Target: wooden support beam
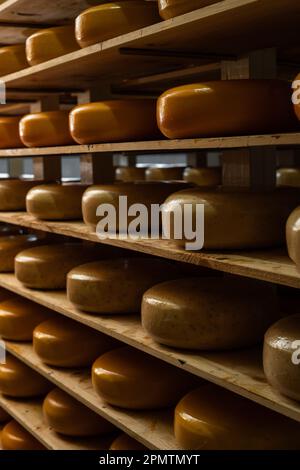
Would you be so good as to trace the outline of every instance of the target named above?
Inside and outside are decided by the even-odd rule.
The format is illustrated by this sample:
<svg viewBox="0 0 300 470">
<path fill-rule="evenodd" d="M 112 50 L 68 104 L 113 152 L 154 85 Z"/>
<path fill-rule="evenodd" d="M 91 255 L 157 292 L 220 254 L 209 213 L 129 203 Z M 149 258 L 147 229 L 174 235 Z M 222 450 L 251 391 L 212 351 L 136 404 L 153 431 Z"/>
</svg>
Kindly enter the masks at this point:
<svg viewBox="0 0 300 470">
<path fill-rule="evenodd" d="M 115 174 L 113 162 L 113 153 L 104 153 L 102 154 L 88 154 L 81 156 L 80 168 L 81 174 L 81 182 L 84 184 L 111 183 L 115 180 Z"/>
</svg>

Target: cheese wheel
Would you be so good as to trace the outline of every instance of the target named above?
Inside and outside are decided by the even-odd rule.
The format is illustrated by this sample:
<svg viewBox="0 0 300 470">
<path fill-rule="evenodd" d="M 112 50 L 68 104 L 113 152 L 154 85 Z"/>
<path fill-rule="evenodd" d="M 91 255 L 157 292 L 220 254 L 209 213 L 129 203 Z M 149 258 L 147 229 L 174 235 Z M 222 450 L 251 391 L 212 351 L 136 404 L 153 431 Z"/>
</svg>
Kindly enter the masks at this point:
<svg viewBox="0 0 300 470">
<path fill-rule="evenodd" d="M 169 139 L 241 135 L 293 131 L 299 127 L 293 109 L 291 98 L 291 92 L 289 84 L 279 80 L 240 80 L 215 81 L 181 86 L 167 91 L 158 99 L 157 113 L 158 125 L 162 133 Z"/>
<path fill-rule="evenodd" d="M 100 42 L 113 38 L 158 22 L 160 20 L 156 3 L 137 0 L 133 0 L 127 1 L 123 0 L 96 6 L 83 11 L 77 18 L 75 24 L 75 33 L 77 41 L 82 48 Z"/>
<path fill-rule="evenodd" d="M 102 220 L 107 216 L 96 216 L 97 207 L 102 204 L 111 204 L 116 210 L 117 217 L 116 224 L 117 231 L 119 231 L 119 220 L 120 196 L 127 196 L 127 207 L 137 203 L 145 205 L 148 210 L 149 217 L 148 220 L 148 227 L 150 231 L 151 222 L 150 218 L 151 210 L 151 204 L 162 204 L 169 195 L 181 189 L 188 187 L 185 182 L 140 182 L 136 183 L 116 183 L 112 185 L 98 185 L 92 186 L 85 191 L 82 200 L 82 209 L 83 219 L 85 223 L 93 228 Z M 129 215 L 128 222 L 125 228 L 126 230 L 128 225 L 135 217 Z M 121 209 L 122 214 L 126 215 L 126 209 Z"/>
<path fill-rule="evenodd" d="M 0 238 L 0 272 L 14 272 L 14 261 L 17 254 L 23 250 L 30 247 L 35 247 L 43 241 L 39 236 L 33 234 L 15 235 Z"/>
<path fill-rule="evenodd" d="M 14 295 L 10 298 L 1 302 L 0 303 L 0 337 L 6 340 L 13 341 L 31 341 L 34 328 L 52 315 L 52 312 L 46 308 L 31 301 Z"/>
<path fill-rule="evenodd" d="M 183 169 L 179 167 L 160 168 L 158 167 L 151 167 L 146 170 L 146 180 L 149 181 L 165 181 L 178 180 L 182 180 Z"/>
<path fill-rule="evenodd" d="M 109 337 L 93 330 L 77 322 L 61 316 L 48 319 L 36 327 L 33 334 L 33 349 L 43 362 L 51 366 L 77 368 L 90 366 L 98 356 L 116 347 L 118 343 Z"/>
<path fill-rule="evenodd" d="M 27 287 L 35 289 L 65 289 L 66 285 L 66 277 L 68 272 L 76 266 L 104 257 L 105 259 L 106 251 L 106 246 L 101 246 L 85 245 L 81 243 L 66 243 L 62 244 L 46 245 L 22 251 L 15 257 L 15 274 L 18 280 Z M 107 252 L 110 253 L 110 247 Z"/>
<path fill-rule="evenodd" d="M 132 182 L 145 180 L 145 169 L 143 168 L 131 167 L 120 167 L 115 169 L 115 177 L 116 181 L 128 182 Z"/>
<path fill-rule="evenodd" d="M 195 377 L 146 354 L 129 347 L 125 346 L 106 353 L 96 360 L 92 369 L 92 380 L 95 391 L 99 394 L 101 398 L 110 404 L 121 408 L 137 410 L 157 409 L 172 406 L 192 387 L 195 382 Z"/>
<path fill-rule="evenodd" d="M 4 180 L 0 180 L 0 211 L 21 211 L 26 209 L 26 196 L 29 190 L 35 186 L 41 183 L 41 181 L 35 180 L 2 179 Z"/>
<path fill-rule="evenodd" d="M 0 47 L 0 76 L 2 77 L 9 74 L 13 73 L 28 67 L 28 63 L 26 57 L 25 48 L 24 44 L 18 44 L 16 45 L 12 45 L 5 47 Z"/>
<path fill-rule="evenodd" d="M 123 100 L 113 100 L 86 104 L 80 105 L 72 109 L 70 113 L 70 129 L 73 139 L 80 144 L 93 144 L 105 142 L 132 141 L 136 140 L 155 139 L 161 136 L 157 127 L 156 114 L 156 101 L 152 99 L 125 99 Z"/>
<path fill-rule="evenodd" d="M 300 401 L 300 379 L 299 375 L 300 351 L 300 314 L 289 316 L 280 320 L 269 328 L 265 335 L 263 355 L 263 362 L 264 370 L 267 380 L 274 388 L 287 397 Z"/>
<path fill-rule="evenodd" d="M 40 185 L 33 188 L 28 192 L 26 199 L 26 208 L 28 213 L 42 220 L 73 220 L 82 218 L 82 214 L 81 203 L 83 194 L 87 187 L 86 185 L 78 184 L 49 184 L 45 185 Z"/>
<path fill-rule="evenodd" d="M 218 350 L 241 348 L 254 345 L 263 339 L 264 333 L 271 324 L 281 318 L 277 302 L 276 291 L 272 286 L 257 281 L 234 278 L 189 278 L 170 281 L 159 284 L 151 288 L 144 294 L 142 304 L 142 324 L 146 331 L 156 341 L 165 345 L 183 349 Z"/>
<path fill-rule="evenodd" d="M 10 421 L 3 429 L 1 435 L 1 441 L 3 450 L 10 451 L 30 451 L 45 450 L 45 447 L 26 430 L 18 423 L 15 421 Z"/>
<path fill-rule="evenodd" d="M 207 384 L 187 394 L 178 404 L 175 411 L 175 418 L 174 427 L 176 440 L 182 449 L 193 450 L 272 450 L 299 449 L 300 426 L 297 422 L 226 390 L 211 384 Z"/>
<path fill-rule="evenodd" d="M 19 130 L 20 116 L 0 116 L 0 148 L 3 149 L 15 148 L 24 147 L 23 143 L 20 138 L 19 134 Z"/>
<path fill-rule="evenodd" d="M 145 446 L 131 437 L 124 433 L 123 433 L 115 439 L 111 445 L 109 450 L 112 451 L 143 451 L 147 449 Z"/>
<path fill-rule="evenodd" d="M 81 437 L 111 433 L 115 429 L 113 425 L 63 391 L 58 388 L 54 388 L 46 397 L 43 404 L 43 413 L 46 423 L 56 432 L 66 436 Z"/>
<path fill-rule="evenodd" d="M 203 7 L 216 3 L 221 0 L 158 0 L 159 12 L 161 17 L 165 20 L 172 18 Z"/>
<path fill-rule="evenodd" d="M 27 59 L 30 65 L 33 66 L 74 51 L 78 49 L 78 45 L 75 38 L 74 25 L 69 26 L 62 26 L 41 30 L 28 37 L 26 41 L 26 53 Z"/>
<path fill-rule="evenodd" d="M 281 168 L 277 170 L 276 176 L 277 182 L 277 186 L 283 186 L 300 187 L 300 168 Z"/>
<path fill-rule="evenodd" d="M 51 385 L 47 380 L 32 369 L 11 355 L 7 355 L 5 364 L 0 364 L 0 392 L 7 396 L 19 398 L 36 397 L 46 394 L 51 389 Z"/>
<path fill-rule="evenodd" d="M 65 110 L 58 111 L 52 111 L 36 113 L 26 115 L 21 119 L 19 127 L 20 138 L 25 146 L 30 147 L 60 146 L 72 144 L 74 142 L 70 134 L 69 125 L 69 111 Z"/>
<path fill-rule="evenodd" d="M 300 272 L 300 205 L 292 212 L 288 218 L 286 225 L 286 237 L 288 252 L 289 256 L 296 265 L 298 272 Z"/>
<path fill-rule="evenodd" d="M 0 406 L 0 423 L 4 423 L 10 420 L 11 418 L 9 414 L 2 408 Z M 1 442 L 1 438 L 0 440 Z"/>
<path fill-rule="evenodd" d="M 114 260 L 108 260 L 91 263 L 80 266 L 70 271 L 67 277 L 67 294 L 70 301 L 78 308 L 84 311 L 101 314 L 139 313 L 143 293 L 152 286 L 163 281 L 179 277 L 179 269 L 175 265 L 164 260 L 153 258 L 121 258 Z"/>
<path fill-rule="evenodd" d="M 208 187 L 216 187 L 222 183 L 222 172 L 221 168 L 189 168 L 191 167 L 185 169 L 183 176 L 183 178 L 186 182 L 193 183 L 199 186 Z"/>
<path fill-rule="evenodd" d="M 170 238 L 174 239 L 174 211 L 181 207 L 184 214 L 184 204 L 192 204 L 192 216 L 188 218 L 193 221 L 195 227 L 196 220 L 197 204 L 204 204 L 204 249 L 233 249 L 260 248 L 278 246 L 284 243 L 285 237 L 284 231 L 286 221 L 291 211 L 299 204 L 297 191 L 292 189 L 279 189 L 268 192 L 253 192 L 246 190 L 213 190 L 198 188 L 179 192 L 171 195 L 165 202 L 162 210 L 166 221 L 166 232 L 170 231 Z M 182 235 L 179 240 L 173 240 L 176 245 L 182 247 L 191 242 Z M 200 226 L 201 221 L 198 216 L 197 226 Z M 178 221 L 182 224 L 183 217 Z M 200 238 L 200 232 L 197 237 Z"/>
</svg>

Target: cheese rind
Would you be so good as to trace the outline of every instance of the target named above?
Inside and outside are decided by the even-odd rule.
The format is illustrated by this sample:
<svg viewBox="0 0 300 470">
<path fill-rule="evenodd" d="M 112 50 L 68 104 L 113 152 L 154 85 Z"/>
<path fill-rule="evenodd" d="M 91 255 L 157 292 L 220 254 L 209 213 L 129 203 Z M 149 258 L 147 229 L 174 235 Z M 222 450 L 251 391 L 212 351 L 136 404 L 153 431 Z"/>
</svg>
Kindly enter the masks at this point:
<svg viewBox="0 0 300 470">
<path fill-rule="evenodd" d="M 14 235 L 0 238 L 0 272 L 14 272 L 15 267 L 14 262 L 15 262 L 15 258 L 18 254 L 20 252 L 31 247 L 35 247 L 43 241 L 37 235 L 31 234 L 27 235 L 25 234 L 23 235 Z"/>
<path fill-rule="evenodd" d="M 165 181 L 178 180 L 182 180 L 182 177 L 183 169 L 179 167 L 160 168 L 158 167 L 151 167 L 146 169 L 146 181 Z"/>
<path fill-rule="evenodd" d="M 145 180 L 145 169 L 143 168 L 131 167 L 117 167 L 115 171 L 115 177 L 116 181 L 127 182 L 132 182 Z"/>
<path fill-rule="evenodd" d="M 216 187 L 222 183 L 222 172 L 221 168 L 209 168 L 205 167 L 201 168 L 193 168 L 189 167 L 184 170 L 183 178 L 186 182 L 193 183 L 199 186 L 208 187 Z"/>
<path fill-rule="evenodd" d="M 155 2 L 151 2 L 131 0 L 123 0 L 96 6 L 83 11 L 77 18 L 75 24 L 75 33 L 77 41 L 82 48 L 100 42 L 119 36 L 155 23 L 160 21 L 157 6 Z"/>
<path fill-rule="evenodd" d="M 79 323 L 63 317 L 59 316 L 47 320 L 37 326 L 33 333 L 33 347 L 35 352 L 43 362 L 51 366 L 62 367 L 90 367 L 98 356 L 118 346 L 118 342 Z"/>
<path fill-rule="evenodd" d="M 286 227 L 286 239 L 288 252 L 289 256 L 295 264 L 299 273 L 300 271 L 300 206 L 292 211 L 287 220 Z"/>
<path fill-rule="evenodd" d="M 147 449 L 146 447 L 139 442 L 127 435 L 127 434 L 123 433 L 115 439 L 111 445 L 109 450 L 112 451 L 126 451 L 130 450 L 131 451 L 143 451 Z"/>
<path fill-rule="evenodd" d="M 26 56 L 29 64 L 33 66 L 77 50 L 79 47 L 75 38 L 74 25 L 69 26 L 62 26 L 41 30 L 28 37 L 26 41 Z"/>
<path fill-rule="evenodd" d="M 26 430 L 18 423 L 15 421 L 10 421 L 3 429 L 1 435 L 1 439 L 2 449 L 8 451 L 28 451 L 45 450 L 45 447 Z"/>
<path fill-rule="evenodd" d="M 19 148 L 24 146 L 19 134 L 19 125 L 21 118 L 18 116 L 0 116 L 0 148 L 2 149 Z"/>
<path fill-rule="evenodd" d="M 181 15 L 200 8 L 216 3 L 221 0 L 158 0 L 159 12 L 161 17 L 165 20 Z"/>
<path fill-rule="evenodd" d="M 26 209 L 26 196 L 30 189 L 37 185 L 41 183 L 41 181 L 35 180 L 4 179 L 2 181 L 0 178 L 0 211 L 21 211 Z"/>
<path fill-rule="evenodd" d="M 70 134 L 69 125 L 69 111 L 63 110 L 59 111 L 53 111 L 34 113 L 26 115 L 20 120 L 19 129 L 20 137 L 24 145 L 28 147 L 38 147 L 72 145 L 74 142 Z"/>
<path fill-rule="evenodd" d="M 277 182 L 277 186 L 300 187 L 300 168 L 281 168 L 277 170 L 276 176 Z"/>
<path fill-rule="evenodd" d="M 9 74 L 13 73 L 28 67 L 28 63 L 26 57 L 25 48 L 24 44 L 18 44 L 16 45 L 12 45 L 5 47 L 0 47 L 0 76 L 2 77 Z"/>
</svg>

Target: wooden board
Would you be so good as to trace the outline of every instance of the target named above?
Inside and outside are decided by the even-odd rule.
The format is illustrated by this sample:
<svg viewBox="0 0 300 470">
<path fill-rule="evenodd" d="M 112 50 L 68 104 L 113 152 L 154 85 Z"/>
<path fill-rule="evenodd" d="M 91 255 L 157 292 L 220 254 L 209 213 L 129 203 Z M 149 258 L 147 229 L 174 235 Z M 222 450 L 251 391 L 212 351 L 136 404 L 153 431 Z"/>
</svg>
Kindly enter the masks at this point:
<svg viewBox="0 0 300 470">
<path fill-rule="evenodd" d="M 3 46 L 17 44 L 25 43 L 26 39 L 37 31 L 37 28 L 30 25 L 25 25 L 7 24 L 3 24 L 0 18 L 0 47 Z"/>
</svg>

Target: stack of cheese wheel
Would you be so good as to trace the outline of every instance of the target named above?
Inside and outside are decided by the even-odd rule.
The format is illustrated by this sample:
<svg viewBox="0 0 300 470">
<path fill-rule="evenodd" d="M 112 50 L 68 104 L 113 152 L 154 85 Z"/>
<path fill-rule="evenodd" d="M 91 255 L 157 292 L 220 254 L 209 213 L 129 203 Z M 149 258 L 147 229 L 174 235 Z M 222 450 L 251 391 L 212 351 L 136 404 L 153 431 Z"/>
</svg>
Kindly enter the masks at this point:
<svg viewBox="0 0 300 470">
<path fill-rule="evenodd" d="M 292 188 L 286 189 L 281 188 L 268 192 L 252 192 L 248 190 L 227 190 L 223 189 L 217 190 L 197 188 L 187 190 L 172 194 L 165 202 L 163 209 L 163 213 L 167 222 L 164 228 L 173 240 L 174 238 L 174 221 L 172 215 L 180 207 L 185 212 L 184 204 L 192 204 L 192 214 L 190 218 L 193 223 L 192 227 L 196 226 L 196 217 L 198 227 L 204 228 L 204 249 L 236 249 L 272 247 L 283 244 L 285 240 L 285 223 L 290 213 L 299 203 L 299 197 L 296 190 Z M 189 243 L 193 243 L 197 237 L 191 241 L 182 236 L 180 240 L 175 238 L 174 243 L 182 247 Z M 204 227 L 200 217 L 197 204 L 204 204 Z M 197 233 L 199 239 L 201 234 Z"/>
<path fill-rule="evenodd" d="M 75 38 L 74 26 L 61 26 L 52 28 L 40 30 L 27 38 L 26 43 L 26 56 L 30 65 L 33 66 L 62 55 L 75 51 L 79 47 Z"/>
<path fill-rule="evenodd" d="M 158 409 L 173 406 L 195 384 L 196 378 L 147 354 L 138 351 L 132 348 L 126 346 L 114 350 L 103 355 L 96 360 L 92 369 L 92 379 L 95 390 L 105 401 L 112 405 L 127 409 L 142 410 Z"/>
<path fill-rule="evenodd" d="M 0 179 L 0 211 L 21 211 L 26 209 L 26 196 L 29 190 L 35 186 L 41 183 L 41 181 L 35 180 L 9 179 Z M 0 134 L 1 132 L 1 126 L 0 128 Z"/>
<path fill-rule="evenodd" d="M 4 423 L 10 420 L 10 416 L 4 409 L 0 407 L 0 423 Z"/>
<path fill-rule="evenodd" d="M 172 18 L 179 15 L 184 14 L 191 11 L 216 3 L 221 0 L 158 0 L 159 10 L 160 16 L 165 20 Z"/>
<path fill-rule="evenodd" d="M 297 422 L 219 387 L 211 384 L 206 384 L 186 395 L 178 404 L 175 411 L 175 438 L 182 449 L 195 450 L 276 450 L 291 449 L 295 450 L 300 448 L 300 424 Z"/>
<path fill-rule="evenodd" d="M 11 297 L 3 301 L 0 301 L 0 337 L 6 340 L 13 341 L 31 341 L 32 339 L 33 331 L 35 327 L 53 315 L 51 311 L 44 307 L 24 298 L 12 294 Z"/>
<path fill-rule="evenodd" d="M 282 319 L 269 328 L 265 336 L 263 358 L 264 371 L 268 381 L 274 388 L 287 397 L 300 401 L 300 379 L 299 375 L 300 353 L 300 314 L 296 314 Z"/>
<path fill-rule="evenodd" d="M 142 451 L 147 449 L 146 447 L 142 445 L 142 444 L 131 437 L 124 433 L 123 433 L 115 439 L 111 445 L 109 450 L 112 451 Z"/>
<path fill-rule="evenodd" d="M 14 264 L 15 256 L 20 252 L 25 249 L 36 246 L 42 243 L 43 238 L 41 238 L 37 235 L 31 234 L 25 235 L 14 235 L 0 238 L 0 272 L 14 272 Z"/>
<path fill-rule="evenodd" d="M 113 100 L 91 103 L 77 106 L 70 112 L 70 129 L 73 139 L 80 144 L 93 144 L 105 142 L 132 141 L 136 140 L 155 139 L 161 136 L 157 126 L 156 115 L 156 101 L 152 99 L 126 99 L 122 100 Z"/>
<path fill-rule="evenodd" d="M 215 81 L 181 86 L 167 91 L 159 98 L 157 114 L 159 128 L 166 137 L 173 139 L 254 134 L 293 131 L 299 127 L 292 105 L 290 85 L 280 80 L 243 80 Z"/>
<path fill-rule="evenodd" d="M 28 67 L 28 63 L 26 57 L 25 48 L 24 44 L 19 44 L 15 45 L 11 45 L 6 47 L 0 47 L 0 75 L 1 77 L 18 71 Z"/>
<path fill-rule="evenodd" d="M 76 368 L 91 366 L 95 359 L 102 354 L 117 347 L 118 343 L 109 337 L 93 330 L 83 325 L 62 316 L 48 319 L 36 327 L 33 334 L 33 349 L 43 362 L 51 366 L 59 367 Z"/>
<path fill-rule="evenodd" d="M 21 118 L 17 116 L 0 116 L 0 149 L 13 148 L 18 148 L 24 146 L 19 134 L 19 125 Z"/>
<path fill-rule="evenodd" d="M 67 273 L 76 266 L 83 264 L 96 259 L 106 258 L 111 253 L 112 248 L 100 245 L 96 245 L 79 243 L 62 243 L 64 244 L 45 245 L 22 251 L 15 257 L 15 272 L 17 279 L 27 287 L 35 289 L 65 289 Z"/>
<path fill-rule="evenodd" d="M 83 405 L 66 393 L 58 388 L 54 388 L 46 397 L 43 404 L 43 412 L 46 423 L 56 432 L 60 434 L 72 437 L 81 437 L 97 435 L 103 435 L 112 433 L 115 429 L 113 425 Z"/>
<path fill-rule="evenodd" d="M 154 286 L 144 294 L 142 304 L 142 324 L 145 329 L 155 341 L 168 346 L 179 348 L 195 350 L 222 350 L 248 347 L 262 341 L 264 334 L 269 326 L 281 317 L 278 306 L 275 287 L 258 281 L 248 280 L 232 277 L 224 278 L 193 278 L 173 280 Z"/>
<path fill-rule="evenodd" d="M 71 183 L 69 184 L 49 184 L 36 186 L 29 191 L 26 198 L 26 208 L 28 213 L 41 220 L 73 220 L 82 218 L 81 202 L 84 191 L 87 189 L 87 186 L 82 184 Z"/>
<path fill-rule="evenodd" d="M 221 168 L 208 167 L 198 168 L 193 168 L 189 167 L 184 170 L 183 179 L 189 183 L 193 183 L 199 186 L 206 187 L 215 187 L 221 184 L 222 180 L 222 173 Z"/>
<path fill-rule="evenodd" d="M 158 282 L 173 279 L 180 277 L 180 272 L 177 266 L 165 260 L 153 258 L 122 258 L 113 260 L 106 260 L 87 264 L 76 268 L 69 272 L 67 279 L 67 294 L 70 301 L 78 308 L 84 311 L 101 314 L 126 314 L 139 312 L 142 298 L 145 291 Z"/>
<path fill-rule="evenodd" d="M 19 128 L 19 132 L 21 140 L 25 146 L 30 147 L 60 146 L 73 144 L 74 142 L 70 134 L 69 125 L 69 111 L 63 110 L 52 111 L 28 114 L 23 117 L 20 121 Z"/>
<path fill-rule="evenodd" d="M 145 169 L 143 168 L 131 167 L 120 167 L 115 169 L 115 177 L 116 181 L 127 182 L 132 182 L 145 180 Z"/>
<path fill-rule="evenodd" d="M 286 238 L 289 257 L 292 259 L 295 264 L 298 271 L 300 272 L 300 205 L 291 213 L 287 221 L 286 226 Z"/>
<path fill-rule="evenodd" d="M 276 176 L 277 182 L 277 186 L 299 187 L 300 185 L 300 168 L 281 168 L 277 170 Z"/>
<path fill-rule="evenodd" d="M 77 17 L 75 25 L 75 33 L 77 41 L 82 48 L 139 29 L 157 22 L 160 20 L 156 3 L 142 0 L 122 0 L 95 6 L 84 11 Z"/>
<path fill-rule="evenodd" d="M 8 451 L 30 451 L 45 450 L 45 447 L 27 431 L 23 428 L 20 424 L 13 420 L 8 423 L 3 429 L 1 435 L 1 439 L 2 449 Z"/>
<path fill-rule="evenodd" d="M 149 181 L 163 181 L 182 180 L 183 169 L 179 167 L 149 167 L 146 171 L 146 180 Z"/>
<path fill-rule="evenodd" d="M 18 398 L 26 398 L 42 396 L 49 392 L 51 388 L 51 384 L 43 377 L 22 362 L 11 355 L 7 354 L 6 361 L 4 364 L 0 364 L 0 392 L 8 396 Z"/>
</svg>

